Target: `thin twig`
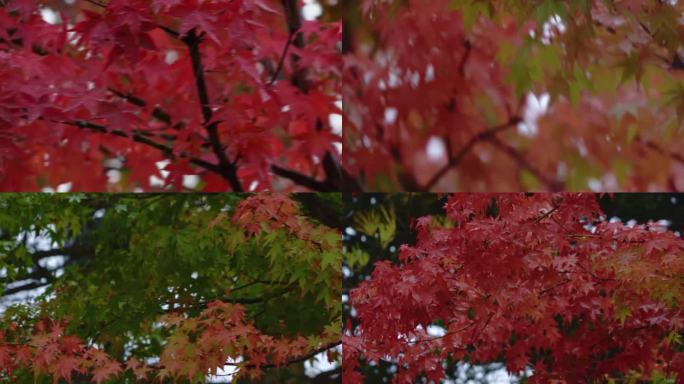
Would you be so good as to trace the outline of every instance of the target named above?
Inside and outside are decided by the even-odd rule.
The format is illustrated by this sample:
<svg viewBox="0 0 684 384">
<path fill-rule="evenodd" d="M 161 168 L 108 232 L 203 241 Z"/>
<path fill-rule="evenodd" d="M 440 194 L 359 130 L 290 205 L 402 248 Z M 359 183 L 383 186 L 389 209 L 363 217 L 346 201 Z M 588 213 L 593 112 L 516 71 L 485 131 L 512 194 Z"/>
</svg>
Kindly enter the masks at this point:
<svg viewBox="0 0 684 384">
<path fill-rule="evenodd" d="M 473 137 L 455 154 L 451 154 L 446 165 L 439 170 L 425 185 L 422 190 L 427 191 L 431 190 L 444 176 L 448 171 L 457 166 L 461 161 L 472 149 L 478 143 L 494 136 L 499 133 L 509 129 L 518 124 L 522 120 L 518 117 L 514 116 L 505 123 L 477 134 Z"/>
<path fill-rule="evenodd" d="M 544 184 L 547 190 L 556 192 L 563 189 L 563 184 L 556 180 L 550 178 L 546 176 L 514 148 L 500 140 L 499 138 L 492 136 L 485 139 L 494 145 L 494 146 L 515 160 L 519 168 L 525 169 L 529 172 Z"/>
<path fill-rule="evenodd" d="M 160 151 L 171 159 L 180 158 L 186 158 L 193 164 L 212 172 L 219 172 L 218 166 L 200 159 L 191 156 L 185 152 L 175 154 L 172 148 L 157 142 L 139 133 L 129 134 L 123 131 L 117 130 L 110 130 L 104 126 L 85 121 L 54 121 L 61 124 L 69 125 L 98 132 L 131 139 L 136 142 L 147 145 Z"/>
<path fill-rule="evenodd" d="M 183 40 L 189 49 L 202 115 L 204 120 L 203 124 L 209 136 L 209 140 L 212 150 L 218 159 L 221 171 L 220 173 L 230 184 L 233 192 L 242 192 L 243 188 L 237 175 L 237 168 L 236 164 L 228 159 L 223 147 L 218 130 L 218 121 L 212 121 L 213 113 L 211 106 L 204 74 L 204 69 L 200 49 L 201 38 L 196 34 L 196 30 L 193 28 Z"/>
<path fill-rule="evenodd" d="M 305 355 L 298 357 L 288 361 L 283 364 L 277 365 L 273 364 L 269 364 L 259 365 L 259 368 L 264 369 L 274 368 L 280 366 L 284 366 L 289 365 L 307 360 L 322 352 L 329 350 L 338 346 L 343 343 L 340 341 L 336 341 L 323 346 L 310 352 Z M 240 363 L 230 363 L 226 362 L 225 365 L 231 366 L 235 366 L 247 368 L 254 368 L 257 367 L 253 364 L 248 364 L 244 365 Z"/>
<path fill-rule="evenodd" d="M 282 70 L 290 46 L 292 42 L 294 36 L 296 32 L 290 32 L 277 66 L 268 84 L 270 85 L 274 84 L 277 78 Z"/>
</svg>

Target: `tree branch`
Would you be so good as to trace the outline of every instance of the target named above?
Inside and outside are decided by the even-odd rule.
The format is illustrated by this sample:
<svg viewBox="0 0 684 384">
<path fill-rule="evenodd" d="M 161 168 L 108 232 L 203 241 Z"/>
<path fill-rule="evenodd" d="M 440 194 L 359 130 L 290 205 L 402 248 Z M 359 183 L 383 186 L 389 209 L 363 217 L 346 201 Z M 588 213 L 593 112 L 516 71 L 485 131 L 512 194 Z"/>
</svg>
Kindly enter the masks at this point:
<svg viewBox="0 0 684 384">
<path fill-rule="evenodd" d="M 222 172 L 217 165 L 208 162 L 191 156 L 184 151 L 177 155 L 174 153 L 172 148 L 157 142 L 141 134 L 135 132 L 131 135 L 119 130 L 108 130 L 107 127 L 89 122 L 83 121 L 60 121 L 57 123 L 74 126 L 85 129 L 89 129 L 98 132 L 131 139 L 136 142 L 144 144 L 156 149 L 163 153 L 171 159 L 175 159 L 176 157 L 189 159 L 191 163 L 209 171 L 215 172 L 220 174 Z"/>
<path fill-rule="evenodd" d="M 294 33 L 291 31 L 288 36 L 288 38 L 276 68 L 273 73 L 271 78 L 268 84 L 270 85 L 274 84 L 283 68 L 285 60 L 294 36 Z"/>
<path fill-rule="evenodd" d="M 668 157 L 680 163 L 684 164 L 684 157 L 679 153 L 674 152 L 670 152 L 665 149 L 656 143 L 652 141 L 644 139 L 638 136 L 637 135 L 637 140 L 648 148 L 662 155 L 663 156 Z"/>
<path fill-rule="evenodd" d="M 108 87 L 107 90 L 131 104 L 139 107 L 144 108 L 147 106 L 147 102 L 144 100 L 130 93 L 125 93 L 111 87 Z M 152 117 L 169 125 L 173 123 L 170 115 L 165 111 L 158 107 L 155 107 L 152 111 Z M 179 123 L 173 126 L 174 129 L 181 129 L 183 124 Z"/>
<path fill-rule="evenodd" d="M 323 191 L 361 191 L 361 187 L 356 179 L 342 168 L 331 152 L 327 151 L 324 156 L 322 164 L 326 174 L 326 178 L 322 183 L 314 180 L 313 184 L 319 183 L 324 187 Z M 305 49 L 305 44 L 304 36 L 300 31 L 302 25 L 302 17 L 297 0 L 281 0 L 286 20 L 287 25 L 290 35 L 288 43 L 293 45 L 299 49 Z M 306 78 L 306 70 L 300 68 L 298 64 L 300 59 L 298 55 L 292 55 L 292 60 L 294 72 L 291 78 L 291 83 L 305 94 L 309 92 L 309 85 Z M 322 123 L 319 118 L 316 129 L 322 129 Z M 294 181 L 296 181 L 287 176 L 283 176 Z M 276 169 L 272 169 L 276 173 Z"/>
<path fill-rule="evenodd" d="M 314 178 L 286 168 L 276 165 L 272 165 L 271 170 L 275 175 L 288 179 L 296 183 L 313 191 L 324 192 L 333 192 L 341 190 L 333 185 L 319 181 Z M 147 106 L 147 102 L 139 97 L 130 93 L 125 93 L 116 89 L 109 87 L 108 90 L 115 95 L 122 98 L 131 104 L 138 106 L 143 108 Z M 157 106 L 152 113 L 153 117 L 169 125 L 173 124 L 170 114 Z M 175 140 L 175 135 L 166 135 L 160 137 L 170 140 Z M 178 129 L 183 128 L 183 123 L 176 123 L 171 128 Z M 207 143 L 205 146 L 211 145 Z"/>
<path fill-rule="evenodd" d="M 547 177 L 539 170 L 535 167 L 513 147 L 503 142 L 499 138 L 492 136 L 486 139 L 486 140 L 515 160 L 519 168 L 525 169 L 531 173 L 544 184 L 547 190 L 555 192 L 563 190 L 563 184 L 556 180 Z"/>
<path fill-rule="evenodd" d="M 212 122 L 213 112 L 211 106 L 205 79 L 201 55 L 199 47 L 201 39 L 193 28 L 183 39 L 189 50 L 201 109 L 204 121 L 203 124 L 209 136 L 209 140 L 213 151 L 219 161 L 220 174 L 230 183 L 233 192 L 242 192 L 243 189 L 237 175 L 237 168 L 235 163 L 229 160 L 225 153 L 218 131 L 218 122 Z"/>
<path fill-rule="evenodd" d="M 448 171 L 457 166 L 462 160 L 472 149 L 478 143 L 493 137 L 499 133 L 509 129 L 521 122 L 521 118 L 517 116 L 513 116 L 505 123 L 482 132 L 473 137 L 455 154 L 449 154 L 449 158 L 447 164 L 438 171 L 422 188 L 423 191 L 429 191 L 445 176 Z"/>
<path fill-rule="evenodd" d="M 296 363 L 305 361 L 311 358 L 320 353 L 336 347 L 342 343 L 341 341 L 336 341 L 323 346 L 310 352 L 307 354 L 293 359 L 288 361 L 280 366 L 285 366 L 290 365 Z M 251 368 L 257 367 L 253 364 L 249 364 L 243 365 L 239 363 L 224 363 L 228 366 L 233 366 Z M 264 365 L 260 365 L 259 368 L 264 369 L 275 368 L 279 366 L 272 364 L 266 364 Z"/>
<path fill-rule="evenodd" d="M 291 180 L 297 184 L 318 192 L 333 192 L 338 191 L 334 186 L 329 183 L 316 180 L 317 179 L 301 174 L 301 173 L 284 168 L 277 165 L 272 165 L 271 170 L 275 175 Z"/>
</svg>

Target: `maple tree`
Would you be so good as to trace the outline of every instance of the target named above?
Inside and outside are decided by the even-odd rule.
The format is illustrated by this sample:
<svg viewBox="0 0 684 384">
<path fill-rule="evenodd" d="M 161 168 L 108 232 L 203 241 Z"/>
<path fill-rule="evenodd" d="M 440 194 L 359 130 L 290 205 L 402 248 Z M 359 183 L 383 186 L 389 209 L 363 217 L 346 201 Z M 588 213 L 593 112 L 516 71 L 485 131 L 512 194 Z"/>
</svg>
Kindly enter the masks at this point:
<svg viewBox="0 0 684 384">
<path fill-rule="evenodd" d="M 82 0 L 72 1 L 4 0 L 0 2 L 0 189 L 30 192 L 69 183 L 73 191 L 123 191 L 168 188 L 183 189 L 185 176 L 200 176 L 200 185 L 187 187 L 207 191 L 294 190 L 338 191 L 345 175 L 339 163 L 340 132 L 333 126 L 332 117 L 339 115 L 341 63 L 340 52 L 341 23 L 334 20 L 303 20 L 298 0 L 134 0 Z M 162 179 L 161 185 L 150 185 L 150 177 Z M 49 22 L 41 14 L 49 11 L 55 20 Z M 165 164 L 161 173 L 156 163 Z"/>
<path fill-rule="evenodd" d="M 460 191 L 480 192 L 545 190 L 642 191 L 684 190 L 684 158 L 678 153 L 684 142 L 682 132 L 684 54 L 681 44 L 684 33 L 681 17 L 684 7 L 682 1 L 618 0 L 559 1 L 555 0 L 354 0 L 345 5 L 343 94 L 345 99 L 344 165 L 357 177 L 364 190 Z"/>
<path fill-rule="evenodd" d="M 339 300 L 341 288 L 339 230 L 320 223 L 311 208 L 324 203 L 329 211 L 339 204 L 340 195 L 289 196 L 284 194 L 170 195 L 7 194 L 0 196 L 0 282 L 0 382 L 193 382 L 229 375 L 234 382 L 308 382 L 303 363 L 321 355 L 334 364 L 339 358 L 341 307 Z M 316 375 L 317 382 L 334 382 L 340 374 L 334 369 Z"/>
<path fill-rule="evenodd" d="M 371 195 L 371 206 L 353 202 L 358 211 L 352 214 L 345 234 L 346 268 L 358 271 L 350 287 L 345 281 L 347 321 L 343 337 L 344 382 L 363 382 L 362 372 L 376 374 L 366 367 L 384 364 L 395 382 L 413 382 L 420 378 L 438 382 L 448 376 L 455 364 L 485 365 L 501 361 L 510 373 L 522 373 L 529 382 L 680 382 L 684 377 L 684 349 L 682 345 L 683 249 L 681 235 L 654 222 L 637 224 L 608 219 L 598 202 L 616 213 L 615 204 L 627 201 L 656 203 L 662 197 L 677 203 L 681 195 L 627 195 L 599 198 L 593 194 L 454 194 L 444 198 L 423 194 L 379 196 Z M 391 257 L 368 264 L 371 254 L 387 254 Z M 643 215 L 642 207 L 636 206 L 625 218 Z"/>
</svg>

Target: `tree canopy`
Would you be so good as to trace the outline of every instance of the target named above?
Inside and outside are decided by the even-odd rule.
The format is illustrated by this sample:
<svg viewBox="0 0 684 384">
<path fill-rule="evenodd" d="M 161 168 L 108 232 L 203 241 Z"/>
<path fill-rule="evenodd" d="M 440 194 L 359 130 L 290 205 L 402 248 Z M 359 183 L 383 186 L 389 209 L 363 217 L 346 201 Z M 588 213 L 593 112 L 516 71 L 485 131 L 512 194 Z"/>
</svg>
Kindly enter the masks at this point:
<svg viewBox="0 0 684 384">
<path fill-rule="evenodd" d="M 346 5 L 343 95 L 345 99 L 344 163 L 367 191 L 526 191 L 533 190 L 656 191 L 684 189 L 684 160 L 678 150 L 684 144 L 682 131 L 684 54 L 681 43 L 684 37 L 682 1 L 619 0 L 541 1 L 475 0 L 355 0 Z"/>
<path fill-rule="evenodd" d="M 203 382 L 208 375 L 231 375 L 234 382 L 257 380 L 265 382 L 310 382 L 304 374 L 304 361 L 324 353 L 332 364 L 338 361 L 341 321 L 340 231 L 322 224 L 310 207 L 326 204 L 328 212 L 340 207 L 340 195 L 309 195 L 299 201 L 287 195 L 90 195 L 0 194 L 0 382 L 108 382 Z M 319 373 L 317 382 L 335 382 L 338 373 L 334 370 Z"/>
<path fill-rule="evenodd" d="M 4 0 L 0 2 L 0 186 L 1 190 L 34 191 L 69 183 L 73 191 L 125 191 L 169 188 L 211 191 L 290 190 L 340 191 L 343 174 L 339 164 L 341 134 L 340 95 L 340 21 L 303 20 L 300 3 L 294 0 L 212 0 L 208 1 L 138 0 L 82 0 L 72 1 Z M 189 176 L 198 176 L 192 183 L 183 181 Z"/>
<path fill-rule="evenodd" d="M 684 349 L 682 345 L 681 312 L 684 286 L 682 257 L 681 222 L 669 230 L 657 221 L 677 216 L 682 196 L 657 194 L 600 196 L 588 194 L 457 194 L 443 197 L 427 194 L 369 195 L 355 197 L 347 201 L 344 243 L 346 255 L 344 299 L 345 320 L 343 365 L 345 382 L 410 382 L 458 378 L 468 366 L 503 367 L 531 382 L 652 382 L 673 383 L 684 376 Z M 631 219 L 648 217 L 637 224 Z"/>
</svg>

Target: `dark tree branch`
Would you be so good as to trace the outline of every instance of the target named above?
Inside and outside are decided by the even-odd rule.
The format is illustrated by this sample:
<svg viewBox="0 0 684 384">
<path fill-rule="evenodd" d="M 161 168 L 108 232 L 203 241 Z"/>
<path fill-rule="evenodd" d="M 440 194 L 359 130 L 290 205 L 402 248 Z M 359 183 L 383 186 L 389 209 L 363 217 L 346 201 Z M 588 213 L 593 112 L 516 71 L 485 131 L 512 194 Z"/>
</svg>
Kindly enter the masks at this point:
<svg viewBox="0 0 684 384">
<path fill-rule="evenodd" d="M 172 160 L 176 158 L 176 157 L 189 159 L 190 163 L 194 164 L 202 168 L 212 172 L 221 173 L 219 166 L 191 156 L 185 152 L 176 155 L 171 147 L 164 145 L 153 140 L 138 132 L 134 132 L 131 134 L 118 130 L 108 130 L 107 127 L 89 122 L 83 121 L 62 121 L 58 123 L 74 126 L 81 128 L 92 130 L 98 132 L 131 139 L 136 142 L 147 145 L 160 151 Z"/>
<path fill-rule="evenodd" d="M 297 184 L 318 192 L 332 192 L 339 191 L 333 186 L 328 183 L 316 180 L 316 179 L 302 174 L 298 172 L 283 168 L 277 165 L 272 165 L 271 170 L 275 175 L 291 180 Z"/>
<path fill-rule="evenodd" d="M 341 344 L 341 341 L 335 341 L 337 342 L 330 343 L 317 349 L 313 350 L 307 354 L 290 360 L 280 366 L 285 366 L 290 365 L 296 363 L 305 361 L 311 358 L 320 353 L 336 347 Z M 224 365 L 232 366 L 236 366 L 250 368 L 255 368 L 256 366 L 252 364 L 243 365 L 239 363 L 227 363 Z M 267 369 L 279 367 L 274 364 L 266 364 L 264 365 L 260 365 L 260 369 Z"/>
<path fill-rule="evenodd" d="M 357 180 L 350 174 L 343 169 L 330 151 L 326 151 L 322 163 L 326 176 L 325 180 L 322 182 L 309 178 L 308 183 L 312 185 L 317 185 L 322 187 L 317 191 L 361 191 L 361 187 Z M 298 6 L 298 0 L 281 0 L 290 36 L 288 43 L 293 45 L 299 49 L 305 49 L 305 43 L 304 37 L 300 30 L 302 26 L 302 19 L 301 12 Z M 300 58 L 296 55 L 292 55 L 292 60 L 294 72 L 291 78 L 291 83 L 305 94 L 309 92 L 309 85 L 306 78 L 307 74 L 305 68 L 300 68 L 299 63 Z M 316 129 L 321 129 L 323 125 L 319 119 Z M 287 176 L 282 176 L 292 180 L 299 183 L 299 182 Z M 278 169 L 271 169 L 277 174 Z M 305 181 L 301 177 L 296 180 Z"/>
<path fill-rule="evenodd" d="M 341 381 L 340 376 L 341 378 L 342 371 L 341 366 L 332 370 L 322 372 L 311 379 L 311 382 L 317 384 L 325 384 L 340 383 Z"/>
<path fill-rule="evenodd" d="M 26 283 L 26 284 L 2 290 L 2 296 L 7 296 L 15 294 L 20 292 L 29 291 L 47 286 L 53 282 L 47 280 L 43 282 L 39 281 L 34 281 Z"/>
<path fill-rule="evenodd" d="M 271 170 L 275 175 L 288 179 L 296 183 L 313 191 L 324 192 L 333 192 L 342 190 L 338 187 L 324 182 L 319 181 L 314 178 L 286 168 L 276 165 L 272 165 Z M 147 106 L 146 101 L 130 93 L 125 93 L 112 88 L 107 88 L 110 92 L 132 104 L 143 108 Z M 151 115 L 159 120 L 171 125 L 172 121 L 170 115 L 159 107 L 155 107 Z M 175 140 L 176 137 L 172 135 L 166 135 L 161 137 L 168 140 Z M 177 129 L 182 128 L 182 123 L 178 123 L 172 126 Z"/>
<path fill-rule="evenodd" d="M 521 119 L 515 115 L 505 123 L 482 132 L 474 136 L 455 154 L 449 154 L 449 158 L 447 164 L 438 171 L 422 188 L 423 191 L 430 191 L 446 174 L 450 169 L 457 167 L 462 160 L 473 148 L 477 144 L 492 137 L 494 137 L 499 133 L 510 129 L 520 123 Z"/>
<path fill-rule="evenodd" d="M 281 72 L 291 44 L 294 36 L 294 32 L 290 32 L 282 53 L 277 65 L 276 69 L 275 69 L 271 78 L 268 84 L 270 85 L 274 84 Z"/>
<path fill-rule="evenodd" d="M 472 50 L 472 44 L 470 41 L 466 40 L 463 44 L 465 51 L 465 52 L 458 67 L 458 71 L 461 76 L 465 76 L 465 69 L 467 62 L 470 57 Z"/>
<path fill-rule="evenodd" d="M 205 79 L 200 48 L 201 39 L 193 28 L 183 40 L 189 49 L 199 100 L 204 122 L 203 124 L 209 136 L 209 140 L 213 151 L 219 160 L 220 174 L 230 183 L 231 187 L 234 192 L 243 192 L 242 186 L 237 175 L 237 167 L 235 163 L 229 160 L 225 153 L 218 131 L 218 122 L 212 121 L 213 113 L 211 106 Z"/>
<path fill-rule="evenodd" d="M 548 191 L 554 191 L 554 192 L 563 190 L 563 184 L 557 180 L 547 177 L 538 169 L 534 166 L 521 154 L 513 147 L 505 143 L 495 136 L 491 136 L 486 139 L 497 148 L 508 155 L 515 161 L 519 168 L 525 169 L 528 171 L 544 184 Z"/>
<path fill-rule="evenodd" d="M 108 91 L 121 98 L 125 100 L 129 103 L 138 107 L 145 108 L 147 105 L 146 101 L 130 93 L 125 93 L 113 88 L 107 87 Z M 169 125 L 173 123 L 170 115 L 165 111 L 158 107 L 155 107 L 152 111 L 152 117 Z M 179 123 L 173 126 L 174 129 L 178 129 L 182 128 L 182 123 Z"/>
<path fill-rule="evenodd" d="M 287 26 L 291 36 L 294 36 L 292 44 L 297 48 L 302 49 L 306 46 L 305 45 L 304 37 L 300 30 L 302 26 L 302 19 L 301 12 L 298 5 L 298 0 L 282 0 L 282 3 L 286 19 Z M 298 55 L 292 55 L 292 60 L 294 69 L 294 73 L 291 79 L 291 82 L 304 93 L 308 93 L 309 84 L 306 80 L 306 71 L 298 66 L 298 64 L 300 59 Z"/>
<path fill-rule="evenodd" d="M 131 139 L 136 142 L 143 143 L 160 151 L 172 159 L 176 159 L 176 154 L 173 153 L 173 148 L 155 141 L 147 136 L 145 132 L 139 131 L 135 131 L 131 134 L 118 130 L 109 130 L 104 126 L 84 121 L 59 121 L 58 123 L 69 125 L 92 130 L 98 132 Z M 283 167 L 272 165 L 271 169 L 273 173 L 279 176 L 290 180 L 302 186 L 318 192 L 335 192 L 340 190 L 334 185 L 319 181 L 313 178 Z M 223 171 L 220 166 L 205 161 L 191 156 L 184 151 L 177 156 L 181 158 L 187 158 L 193 164 L 208 171 L 223 175 Z M 162 137 L 171 140 L 175 140 L 174 136 L 169 135 Z M 131 96 L 138 100 L 142 100 Z"/>
<path fill-rule="evenodd" d="M 673 152 L 668 151 L 656 143 L 652 141 L 644 139 L 640 137 L 636 137 L 638 141 L 648 148 L 662 155 L 663 156 L 668 157 L 680 163 L 684 164 L 684 156 L 679 153 Z"/>
</svg>

